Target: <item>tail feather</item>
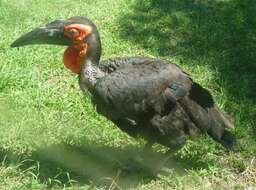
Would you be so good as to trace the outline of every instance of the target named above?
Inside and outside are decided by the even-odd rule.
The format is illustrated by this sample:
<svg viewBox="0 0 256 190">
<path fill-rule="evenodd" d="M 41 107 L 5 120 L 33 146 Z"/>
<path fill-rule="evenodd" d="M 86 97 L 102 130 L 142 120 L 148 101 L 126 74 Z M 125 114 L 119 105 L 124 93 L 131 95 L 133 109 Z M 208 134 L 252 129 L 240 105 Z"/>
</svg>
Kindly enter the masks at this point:
<svg viewBox="0 0 256 190">
<path fill-rule="evenodd" d="M 226 129 L 222 135 L 220 143 L 226 148 L 229 149 L 233 149 L 234 145 L 236 144 L 236 140 L 235 136 L 231 133 L 228 131 Z"/>
<path fill-rule="evenodd" d="M 214 111 L 216 112 L 216 116 L 218 116 L 220 121 L 224 123 L 222 124 L 226 127 L 224 128 L 234 128 L 234 119 L 230 116 L 223 112 L 222 113 L 216 105 L 213 109 L 213 111 Z"/>
<path fill-rule="evenodd" d="M 234 135 L 228 131 L 227 132 L 227 128 L 234 128 L 234 126 L 232 122 L 220 111 L 218 107 L 214 106 L 213 108 L 209 108 L 208 112 L 210 120 L 210 123 L 209 128 L 207 131 L 207 132 L 213 139 L 222 144 L 225 148 L 230 149 L 235 145 L 236 140 Z"/>
<path fill-rule="evenodd" d="M 231 119 L 219 110 L 219 108 L 215 105 L 212 97 L 209 91 L 205 89 L 198 84 L 194 83 L 189 93 L 189 96 L 183 98 L 180 102 L 182 106 L 193 122 L 202 132 L 206 132 L 210 136 L 216 141 L 223 145 L 225 148 L 230 149 L 234 146 L 236 141 L 234 136 L 226 129 L 230 128 L 234 128 L 234 125 Z"/>
</svg>

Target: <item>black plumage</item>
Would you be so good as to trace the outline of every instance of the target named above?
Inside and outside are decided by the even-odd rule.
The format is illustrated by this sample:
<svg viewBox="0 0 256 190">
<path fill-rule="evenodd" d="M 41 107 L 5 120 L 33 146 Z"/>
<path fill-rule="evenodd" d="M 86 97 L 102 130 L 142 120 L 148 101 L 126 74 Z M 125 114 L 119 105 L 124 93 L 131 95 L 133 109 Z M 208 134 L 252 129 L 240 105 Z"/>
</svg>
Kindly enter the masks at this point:
<svg viewBox="0 0 256 190">
<path fill-rule="evenodd" d="M 116 124 L 116 126 L 133 137 L 141 136 L 148 140 L 151 144 L 155 143 L 159 143 L 172 149 L 178 149 L 182 147 L 189 136 L 195 136 L 200 133 L 206 133 L 216 141 L 220 143 L 227 148 L 232 148 L 235 142 L 235 137 L 226 129 L 234 126 L 231 123 L 215 104 L 210 92 L 197 83 L 192 80 L 191 76 L 184 71 L 177 65 L 160 59 L 143 57 L 127 57 L 110 59 L 100 62 L 101 50 L 101 43 L 99 34 L 95 25 L 89 19 L 82 17 L 74 17 L 69 19 L 56 21 L 49 24 L 45 27 L 41 27 L 21 37 L 12 44 L 12 47 L 38 43 L 46 43 L 64 45 L 72 45 L 70 38 L 73 34 L 77 35 L 81 33 L 80 29 L 85 27 L 90 29 L 84 32 L 87 34 L 82 41 L 76 41 L 75 44 L 82 43 L 83 47 L 89 47 L 84 58 L 79 75 L 79 83 L 82 90 L 90 92 L 98 113 L 102 114 Z M 68 31 L 68 37 L 64 35 L 66 27 L 72 25 L 72 31 Z"/>
<path fill-rule="evenodd" d="M 123 131 L 134 137 L 141 136 L 145 138 L 152 143 L 159 143 L 173 149 L 181 148 L 185 143 L 188 136 L 194 136 L 201 132 L 207 133 L 215 140 L 227 148 L 231 148 L 234 142 L 234 138 L 232 134 L 225 129 L 233 126 L 219 110 L 214 103 L 213 99 L 209 91 L 205 89 L 193 81 L 190 76 L 177 65 L 159 59 L 140 57 L 127 57 L 122 58 L 111 59 L 103 61 L 99 64 L 99 68 L 107 74 L 102 78 L 97 81 L 94 88 L 90 90 L 93 101 L 99 113 L 105 116 L 112 121 Z"/>
</svg>

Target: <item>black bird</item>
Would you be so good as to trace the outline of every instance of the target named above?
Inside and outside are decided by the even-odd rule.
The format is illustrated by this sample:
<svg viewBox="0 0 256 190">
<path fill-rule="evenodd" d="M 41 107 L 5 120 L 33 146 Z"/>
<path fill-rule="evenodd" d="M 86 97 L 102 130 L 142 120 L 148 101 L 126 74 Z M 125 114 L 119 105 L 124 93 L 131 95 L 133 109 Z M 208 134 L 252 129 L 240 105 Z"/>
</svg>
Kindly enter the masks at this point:
<svg viewBox="0 0 256 190">
<path fill-rule="evenodd" d="M 87 18 L 83 17 L 75 17 L 65 20 L 57 20 L 46 25 L 47 26 L 37 28 L 22 36 L 12 43 L 11 47 L 17 47 L 32 44 L 47 44 L 64 45 L 68 46 L 64 54 L 64 62 L 65 66 L 75 73 L 79 74 L 79 82 L 80 86 L 83 91 L 89 91 L 98 113 L 103 115 L 114 123 L 123 131 L 134 137 L 144 137 L 150 144 L 159 143 L 173 150 L 177 150 L 183 146 L 189 136 L 194 136 L 200 133 L 206 133 L 216 141 L 221 144 L 227 149 L 231 149 L 235 143 L 235 137 L 226 129 L 234 127 L 233 125 L 215 104 L 210 92 L 197 83 L 192 80 L 191 76 L 184 71 L 177 65 L 160 59 L 144 57 L 128 57 L 108 59 L 100 62 L 101 50 L 101 45 L 100 36 L 94 23 Z"/>
</svg>

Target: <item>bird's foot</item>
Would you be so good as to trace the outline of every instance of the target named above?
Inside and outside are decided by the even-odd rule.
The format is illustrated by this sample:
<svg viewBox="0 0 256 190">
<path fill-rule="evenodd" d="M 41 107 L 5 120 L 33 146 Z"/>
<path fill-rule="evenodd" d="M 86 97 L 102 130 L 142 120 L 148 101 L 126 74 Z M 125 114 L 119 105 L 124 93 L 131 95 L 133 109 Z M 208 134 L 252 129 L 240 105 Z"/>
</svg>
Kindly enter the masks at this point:
<svg viewBox="0 0 256 190">
<path fill-rule="evenodd" d="M 155 157 L 145 157 L 137 156 L 134 160 L 134 167 L 136 167 L 136 169 L 142 171 L 148 175 L 155 178 L 155 177 L 159 177 L 159 175 L 168 175 L 173 172 L 173 169 L 166 166 L 165 165 L 169 158 L 169 155 L 166 159 L 166 156 L 163 160 L 163 158 Z"/>
</svg>

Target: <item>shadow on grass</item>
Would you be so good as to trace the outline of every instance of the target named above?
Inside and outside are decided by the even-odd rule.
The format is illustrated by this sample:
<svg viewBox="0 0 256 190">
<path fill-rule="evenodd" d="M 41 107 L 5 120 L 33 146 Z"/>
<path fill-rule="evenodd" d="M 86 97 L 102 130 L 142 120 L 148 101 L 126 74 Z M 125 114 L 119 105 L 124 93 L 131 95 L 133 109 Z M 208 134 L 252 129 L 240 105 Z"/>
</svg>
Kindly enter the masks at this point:
<svg viewBox="0 0 256 190">
<path fill-rule="evenodd" d="M 0 154 L 2 161 L 7 154 L 7 159 L 5 159 L 4 165 L 16 165 L 25 160 L 20 167 L 22 171 L 28 171 L 38 178 L 42 183 L 47 184 L 49 188 L 59 184 L 69 186 L 74 182 L 82 185 L 101 186 L 108 187 L 113 186 L 125 188 L 137 187 L 140 184 L 146 184 L 156 177 L 152 175 L 152 172 L 165 157 L 163 153 L 150 152 L 142 154 L 142 150 L 134 147 L 127 147 L 123 149 L 104 146 L 95 146 L 91 145 L 85 146 L 78 146 L 61 144 L 40 149 L 32 153 L 32 156 L 19 156 L 3 151 Z M 179 175 L 186 175 L 186 170 L 191 169 L 195 170 L 204 168 L 205 169 L 214 164 L 214 163 L 208 160 L 202 161 L 201 154 L 196 154 L 191 158 L 183 158 L 173 157 L 164 165 Z M 139 155 L 143 155 L 142 160 L 138 161 Z"/>
<path fill-rule="evenodd" d="M 222 88 L 223 86 L 229 102 L 223 102 L 226 110 L 240 118 L 240 125 L 243 129 L 248 126 L 253 127 L 256 125 L 256 63 L 256 19 L 255 15 L 256 9 L 256 4 L 249 0 L 227 0 L 223 1 L 215 0 L 144 0 L 142 1 L 134 1 L 133 6 L 130 7 L 130 12 L 121 16 L 119 20 L 121 30 L 120 34 L 121 38 L 128 40 L 149 50 L 155 55 L 163 57 L 174 56 L 192 68 L 197 65 L 205 65 L 214 71 L 214 81 Z M 212 89 L 221 93 L 221 89 L 215 85 Z"/>
</svg>

